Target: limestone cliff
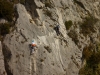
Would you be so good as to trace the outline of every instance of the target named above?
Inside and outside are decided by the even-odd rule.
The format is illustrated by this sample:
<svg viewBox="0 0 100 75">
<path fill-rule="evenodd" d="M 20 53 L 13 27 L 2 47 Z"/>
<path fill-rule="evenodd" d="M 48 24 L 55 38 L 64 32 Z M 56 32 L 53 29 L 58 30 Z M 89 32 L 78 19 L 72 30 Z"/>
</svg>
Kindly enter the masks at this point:
<svg viewBox="0 0 100 75">
<path fill-rule="evenodd" d="M 16 4 L 15 6 L 18 14 L 18 16 L 17 20 L 15 24 L 15 30 L 11 32 L 12 33 L 6 35 L 3 42 L 3 50 L 5 59 L 5 63 L 7 74 L 8 75 L 78 75 L 79 71 L 79 70 L 82 66 L 82 52 L 84 47 L 89 45 L 91 43 L 95 44 L 93 43 L 99 42 L 100 36 L 99 28 L 100 20 L 99 22 L 100 16 L 100 0 L 53 0 L 26 0 L 25 5 L 20 4 Z M 80 26 L 84 21 L 85 18 L 89 16 L 94 16 L 92 17 L 99 21 L 97 21 L 92 29 L 87 29 L 82 31 L 82 29 Z M 30 45 L 33 38 L 37 45 L 37 48 L 34 54 L 32 55 L 30 55 L 30 50 L 29 43 Z M 61 33 L 58 37 L 54 29 L 57 23 L 60 25 L 60 33 Z M 64 23 L 68 21 L 70 21 L 72 22 L 72 26 L 68 29 L 67 30 Z M 87 31 L 86 30 L 88 30 L 91 32 L 90 33 Z M 93 30 L 96 32 L 92 32 L 92 30 Z M 86 31 L 87 32 L 85 36 L 85 32 Z"/>
</svg>

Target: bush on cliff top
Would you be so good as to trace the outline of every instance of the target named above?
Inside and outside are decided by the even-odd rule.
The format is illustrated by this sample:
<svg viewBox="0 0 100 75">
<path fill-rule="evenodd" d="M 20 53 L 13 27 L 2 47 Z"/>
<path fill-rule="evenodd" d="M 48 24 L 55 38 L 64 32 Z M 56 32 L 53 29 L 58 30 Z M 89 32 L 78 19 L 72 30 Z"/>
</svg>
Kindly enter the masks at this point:
<svg viewBox="0 0 100 75">
<path fill-rule="evenodd" d="M 5 0 L 0 0 L 0 18 L 3 18 L 9 21 L 12 21 L 13 17 L 14 9 L 13 8 L 13 4 Z"/>
<path fill-rule="evenodd" d="M 0 24 L 0 35 L 4 35 L 9 33 L 10 31 L 10 26 L 12 26 L 8 23 L 4 23 L 6 24 Z"/>
</svg>

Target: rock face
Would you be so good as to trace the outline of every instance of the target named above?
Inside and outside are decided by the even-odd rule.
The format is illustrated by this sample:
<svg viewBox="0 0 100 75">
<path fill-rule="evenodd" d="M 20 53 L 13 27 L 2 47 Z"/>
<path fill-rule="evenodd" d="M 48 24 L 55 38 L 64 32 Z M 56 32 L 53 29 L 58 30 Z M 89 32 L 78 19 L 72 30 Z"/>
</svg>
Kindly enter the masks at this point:
<svg viewBox="0 0 100 75">
<path fill-rule="evenodd" d="M 5 70 L 4 59 L 3 53 L 2 50 L 1 40 L 0 43 L 0 75 L 7 75 Z"/>
<path fill-rule="evenodd" d="M 4 46 L 3 46 L 5 51 L 4 52 L 4 56 L 6 56 L 6 51 L 8 51 L 9 59 L 10 60 L 5 63 L 8 65 L 8 69 L 6 66 L 7 75 L 78 75 L 79 69 L 81 68 L 82 62 L 81 57 L 82 59 L 82 51 L 84 47 L 89 45 L 91 43 L 90 36 L 91 36 L 93 42 L 95 42 L 99 41 L 99 22 L 95 25 L 96 31 L 95 33 L 91 33 L 91 35 L 86 37 L 82 34 L 80 33 L 81 29 L 80 28 L 80 24 L 86 16 L 91 15 L 92 15 L 97 18 L 100 19 L 100 2 L 99 0 L 93 1 L 95 0 L 81 0 L 83 1 L 75 0 L 46 0 L 48 1 L 42 0 L 26 0 L 26 5 L 17 4 L 16 6 L 18 14 L 18 18 L 15 25 L 15 30 L 6 36 L 3 42 Z M 33 55 L 30 55 L 30 51 L 31 49 L 29 45 L 30 45 L 33 38 L 37 45 L 37 47 Z M 66 30 L 65 26 L 65 22 L 70 20 L 74 23 L 73 24 L 69 30 Z M 60 32 L 61 32 L 59 36 L 58 37 L 54 28 L 58 22 L 60 26 Z M 68 35 L 68 34 L 73 31 L 76 33 L 71 35 L 78 35 L 74 37 L 74 39 Z M 78 43 L 77 41 L 76 39 L 78 39 Z"/>
</svg>

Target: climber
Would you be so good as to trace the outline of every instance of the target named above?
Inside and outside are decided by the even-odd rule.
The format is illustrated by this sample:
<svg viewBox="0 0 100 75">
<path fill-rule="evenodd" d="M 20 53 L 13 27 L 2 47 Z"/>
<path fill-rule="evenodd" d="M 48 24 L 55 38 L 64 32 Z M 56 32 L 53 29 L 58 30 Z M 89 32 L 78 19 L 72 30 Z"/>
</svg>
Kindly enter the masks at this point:
<svg viewBox="0 0 100 75">
<path fill-rule="evenodd" d="M 58 23 L 55 28 L 54 26 L 54 28 L 55 32 L 56 30 L 57 36 L 61 34 L 60 33 L 59 29 L 60 27 Z"/>
<path fill-rule="evenodd" d="M 32 55 L 36 49 L 37 46 L 36 45 L 34 41 L 35 40 L 32 40 L 31 49 L 30 55 L 31 54 Z"/>
</svg>

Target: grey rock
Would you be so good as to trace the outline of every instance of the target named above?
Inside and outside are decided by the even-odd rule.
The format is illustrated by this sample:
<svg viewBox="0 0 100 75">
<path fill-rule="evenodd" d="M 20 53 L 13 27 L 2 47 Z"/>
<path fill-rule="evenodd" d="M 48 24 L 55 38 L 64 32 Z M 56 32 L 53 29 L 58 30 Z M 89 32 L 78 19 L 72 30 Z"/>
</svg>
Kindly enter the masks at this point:
<svg viewBox="0 0 100 75">
<path fill-rule="evenodd" d="M 18 4 L 16 5 L 17 11 L 19 16 L 16 22 L 16 30 L 7 35 L 6 36 L 3 42 L 9 49 L 10 50 L 12 55 L 11 58 L 8 63 L 12 73 L 14 74 L 12 75 L 78 75 L 78 73 L 80 69 L 83 65 L 82 64 L 82 59 L 81 61 L 82 56 L 82 52 L 84 47 L 89 45 L 91 41 L 90 38 L 90 36 L 93 38 L 93 42 L 98 41 L 98 38 L 95 38 L 100 35 L 99 30 L 99 24 L 100 23 L 96 24 L 97 32 L 92 35 L 88 36 L 82 36 L 84 35 L 80 33 L 80 24 L 87 15 L 91 14 L 97 18 L 99 19 L 100 14 L 99 7 L 99 0 L 95 2 L 90 0 L 91 1 L 83 1 L 85 0 L 80 1 L 84 6 L 85 10 L 79 5 L 72 0 L 51 0 L 51 3 L 54 4 L 54 7 L 50 8 L 49 7 L 45 7 L 40 4 L 41 2 L 40 0 L 36 0 L 34 1 L 30 0 L 26 0 L 27 4 L 26 7 L 20 4 Z M 68 33 L 72 30 L 74 30 L 78 36 L 79 37 L 77 37 L 79 41 L 78 44 L 75 44 L 71 37 L 68 36 Z M 30 55 L 30 52 L 29 43 L 30 45 L 33 38 L 37 45 L 37 48 L 33 55 Z M 66 30 L 65 25 L 65 21 L 67 21 L 70 20 L 73 22 L 73 26 L 68 30 Z M 58 36 L 57 36 L 55 31 L 54 28 L 57 23 L 60 25 L 60 30 L 61 34 Z M 35 16 L 35 12 L 37 13 L 38 17 Z M 46 14 L 47 11 L 52 13 L 48 13 L 49 15 Z M 31 12 L 30 14 L 28 11 L 29 9 Z M 46 48 L 48 45 L 49 50 Z M 36 8 L 38 7 L 43 7 L 41 8 Z M 34 4 L 35 2 L 35 6 Z M 96 10 L 95 8 L 96 6 Z"/>
<path fill-rule="evenodd" d="M 0 40 L 0 75 L 7 75 L 5 68 L 4 58 L 2 50 L 2 45 Z"/>
</svg>

